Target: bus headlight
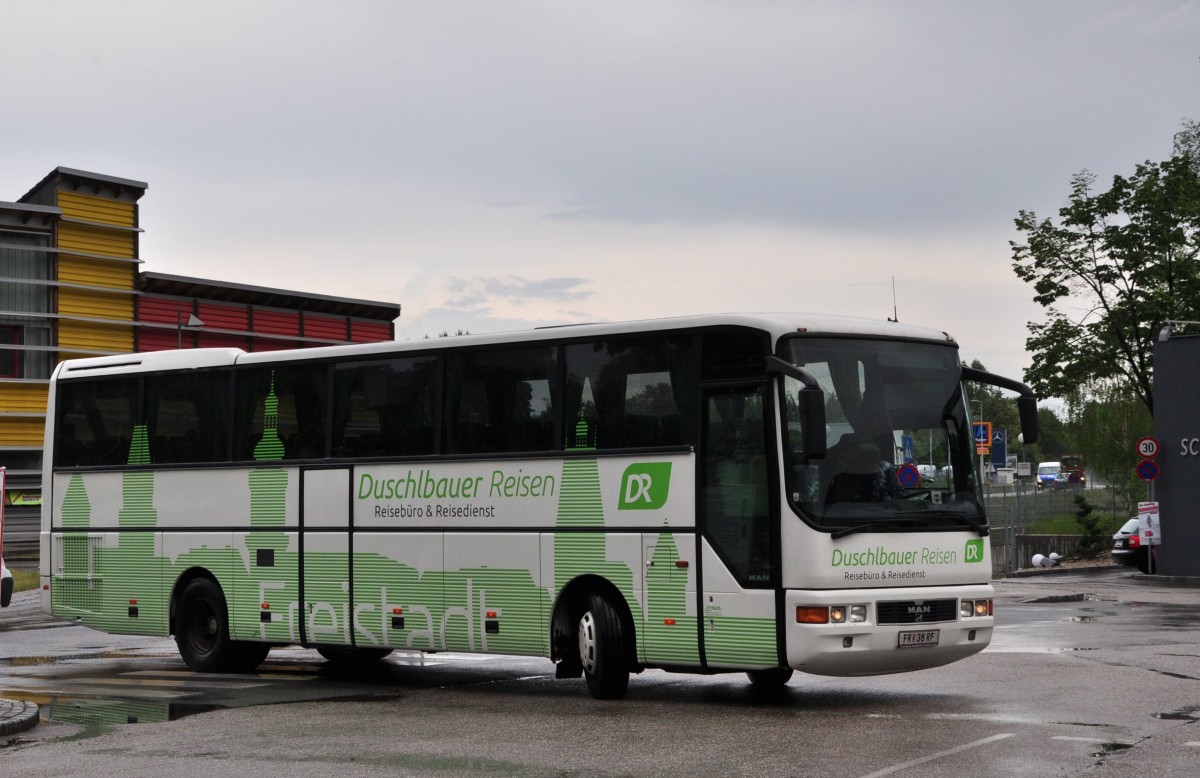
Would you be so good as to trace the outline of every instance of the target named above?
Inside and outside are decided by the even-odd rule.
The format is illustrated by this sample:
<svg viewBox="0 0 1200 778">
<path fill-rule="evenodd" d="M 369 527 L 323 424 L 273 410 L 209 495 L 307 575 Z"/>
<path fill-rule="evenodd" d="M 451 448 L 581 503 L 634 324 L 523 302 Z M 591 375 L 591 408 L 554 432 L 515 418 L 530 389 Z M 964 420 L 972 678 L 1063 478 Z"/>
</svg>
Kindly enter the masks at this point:
<svg viewBox="0 0 1200 778">
<path fill-rule="evenodd" d="M 796 606 L 796 622 L 804 624 L 828 624 L 862 623 L 866 621 L 867 608 L 866 604 L 855 604 L 847 606 L 843 605 L 825 606 Z"/>
<path fill-rule="evenodd" d="M 960 618 L 982 617 L 993 616 L 993 601 L 989 599 L 984 600 L 962 600 L 960 603 Z"/>
</svg>

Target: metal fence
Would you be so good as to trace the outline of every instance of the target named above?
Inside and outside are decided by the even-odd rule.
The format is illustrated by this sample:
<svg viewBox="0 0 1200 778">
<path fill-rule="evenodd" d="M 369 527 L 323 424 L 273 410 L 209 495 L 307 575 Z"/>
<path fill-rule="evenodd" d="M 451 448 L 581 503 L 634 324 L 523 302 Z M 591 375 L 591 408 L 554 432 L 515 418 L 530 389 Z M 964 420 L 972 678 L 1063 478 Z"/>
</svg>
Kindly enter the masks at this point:
<svg viewBox="0 0 1200 778">
<path fill-rule="evenodd" d="M 1092 516 L 1098 520 L 1098 527 L 1106 542 L 1132 515 L 1125 498 L 1106 486 L 1099 485 L 1038 491 L 1032 484 L 1016 484 L 1007 485 L 988 485 L 985 489 L 985 499 L 991 530 L 994 573 L 1000 574 L 1031 566 L 1030 559 L 1036 553 L 1047 555 L 1054 552 L 1068 558 L 1078 552 L 1082 526 L 1072 533 L 1076 525 L 1072 522 L 1080 510 L 1075 498 L 1082 496 L 1093 507 Z M 1039 523 L 1061 516 L 1067 520 L 1057 523 L 1060 528 L 1057 533 L 1038 532 Z"/>
</svg>

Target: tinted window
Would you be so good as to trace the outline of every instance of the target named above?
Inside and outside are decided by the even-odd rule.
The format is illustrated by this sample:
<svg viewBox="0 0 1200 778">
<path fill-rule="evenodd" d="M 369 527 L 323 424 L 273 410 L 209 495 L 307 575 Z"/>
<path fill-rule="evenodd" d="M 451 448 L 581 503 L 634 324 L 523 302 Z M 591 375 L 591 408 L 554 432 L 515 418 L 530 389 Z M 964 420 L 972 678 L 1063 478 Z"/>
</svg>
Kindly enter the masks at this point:
<svg viewBox="0 0 1200 778">
<path fill-rule="evenodd" d="M 691 444 L 690 416 L 693 405 L 692 381 L 691 336 L 685 336 L 627 339 L 572 345 L 566 348 L 567 378 L 567 428 L 573 431 L 580 420 L 588 422 L 589 444 L 601 449 Z"/>
<path fill-rule="evenodd" d="M 416 357 L 337 365 L 335 371 L 335 395 L 332 452 L 334 457 L 365 457 L 433 454 L 434 450 L 434 415 L 436 391 L 437 361 L 435 357 Z"/>
<path fill-rule="evenodd" d="M 719 330 L 705 333 L 703 337 L 702 379 L 707 381 L 746 378 L 762 378 L 766 372 L 764 358 L 769 348 L 769 338 L 762 332 L 743 330 Z"/>
<path fill-rule="evenodd" d="M 156 464 L 224 461 L 228 457 L 229 401 L 230 374 L 226 372 L 213 373 L 184 373 L 148 377 L 145 381 L 145 412 L 150 452 L 150 462 Z"/>
<path fill-rule="evenodd" d="M 137 379 L 124 379 L 58 383 L 56 404 L 57 422 L 57 436 L 55 446 L 55 465 L 62 467 L 87 466 L 118 466 L 128 464 L 136 412 L 138 391 Z"/>
<path fill-rule="evenodd" d="M 747 586 L 766 586 L 772 583 L 773 541 L 767 451 L 762 388 L 713 392 L 707 399 L 705 411 L 702 506 L 706 535 L 738 580 Z"/>
<path fill-rule="evenodd" d="M 268 368 L 256 368 L 235 373 L 236 418 L 234 430 L 234 459 L 239 460 L 270 460 L 319 458 L 325 456 L 325 423 L 327 368 L 322 365 L 279 365 Z"/>
<path fill-rule="evenodd" d="M 474 453 L 543 451 L 555 449 L 554 401 L 556 374 L 556 349 L 552 347 L 458 353 L 448 356 L 446 362 L 445 453 Z"/>
</svg>

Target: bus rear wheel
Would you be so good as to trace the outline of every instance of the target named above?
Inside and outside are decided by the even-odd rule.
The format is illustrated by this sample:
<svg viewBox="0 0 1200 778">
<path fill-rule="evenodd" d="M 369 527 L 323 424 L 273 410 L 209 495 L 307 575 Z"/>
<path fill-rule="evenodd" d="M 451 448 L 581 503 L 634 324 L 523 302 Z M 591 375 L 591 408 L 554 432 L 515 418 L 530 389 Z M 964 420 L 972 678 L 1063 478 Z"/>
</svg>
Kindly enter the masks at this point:
<svg viewBox="0 0 1200 778">
<path fill-rule="evenodd" d="M 230 639 L 227 605 L 221 588 L 210 578 L 197 578 L 186 586 L 180 598 L 176 620 L 175 639 L 180 655 L 191 669 L 200 672 L 248 672 L 256 668 L 266 657 L 271 645 L 264 643 L 236 642 Z"/>
<path fill-rule="evenodd" d="M 599 699 L 618 699 L 624 697 L 627 691 L 630 671 L 629 657 L 631 646 L 619 613 L 607 599 L 594 593 L 589 599 L 588 608 L 580 618 L 578 626 L 578 639 L 580 658 L 588 688 L 593 697 Z"/>
</svg>

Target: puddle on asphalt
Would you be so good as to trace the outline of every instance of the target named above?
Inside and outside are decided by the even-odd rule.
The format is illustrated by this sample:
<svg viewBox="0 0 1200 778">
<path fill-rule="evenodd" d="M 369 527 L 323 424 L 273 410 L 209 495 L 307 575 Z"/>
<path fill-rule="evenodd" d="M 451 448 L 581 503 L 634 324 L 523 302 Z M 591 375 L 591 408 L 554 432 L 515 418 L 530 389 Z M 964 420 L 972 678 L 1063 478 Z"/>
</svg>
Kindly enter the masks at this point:
<svg viewBox="0 0 1200 778">
<path fill-rule="evenodd" d="M 86 699 L 57 699 L 40 707 L 41 716 L 49 723 L 80 725 L 81 731 L 67 739 L 84 739 L 100 735 L 119 725 L 173 721 L 189 716 L 221 709 L 225 706 L 208 704 L 168 703 L 138 700 Z"/>
<path fill-rule="evenodd" d="M 1171 712 L 1167 712 L 1154 714 L 1155 719 L 1175 721 L 1187 721 L 1192 722 L 1200 720 L 1200 707 L 1190 707 Z"/>
<path fill-rule="evenodd" d="M 0 665 L 4 665 L 17 668 L 43 666 L 57 663 L 58 658 L 50 656 L 31 656 L 27 657 L 13 657 L 0 660 Z"/>
<path fill-rule="evenodd" d="M 1113 754 L 1127 750 L 1133 747 L 1134 744 L 1117 742 L 1104 742 L 1099 745 L 1100 750 L 1092 752 L 1090 755 L 1095 758 L 1102 759 Z"/>
<path fill-rule="evenodd" d="M 986 648 L 984 652 L 991 653 L 1017 653 L 1040 654 L 1060 654 L 1078 652 L 1098 651 L 1096 647 L 1073 647 L 1031 646 L 1007 645 L 999 646 L 993 643 Z"/>
</svg>

